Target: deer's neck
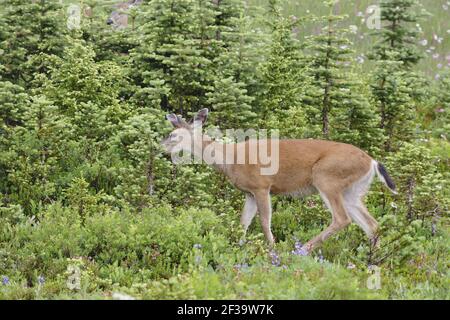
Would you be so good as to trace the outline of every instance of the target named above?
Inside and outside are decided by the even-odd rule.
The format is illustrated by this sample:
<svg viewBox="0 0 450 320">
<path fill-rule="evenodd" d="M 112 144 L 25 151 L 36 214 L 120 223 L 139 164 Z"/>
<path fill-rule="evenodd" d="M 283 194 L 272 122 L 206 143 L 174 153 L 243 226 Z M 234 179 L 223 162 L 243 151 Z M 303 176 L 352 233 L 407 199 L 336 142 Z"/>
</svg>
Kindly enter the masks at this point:
<svg viewBox="0 0 450 320">
<path fill-rule="evenodd" d="M 196 153 L 196 156 L 219 171 L 227 175 L 227 169 L 230 167 L 227 163 L 226 159 L 230 159 L 230 157 L 227 153 L 228 148 L 226 144 L 220 142 L 214 141 L 208 137 L 202 139 L 201 148 L 202 155 Z M 211 161 L 213 157 L 216 161 Z"/>
</svg>

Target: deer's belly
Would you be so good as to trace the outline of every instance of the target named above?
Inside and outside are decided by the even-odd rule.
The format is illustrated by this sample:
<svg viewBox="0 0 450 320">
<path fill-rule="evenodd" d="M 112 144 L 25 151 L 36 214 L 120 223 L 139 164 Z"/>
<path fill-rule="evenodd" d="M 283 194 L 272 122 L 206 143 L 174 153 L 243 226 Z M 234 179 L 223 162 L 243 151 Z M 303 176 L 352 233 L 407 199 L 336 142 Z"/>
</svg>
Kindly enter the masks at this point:
<svg viewBox="0 0 450 320">
<path fill-rule="evenodd" d="M 309 186 L 299 187 L 290 189 L 280 188 L 271 188 L 271 193 L 276 194 L 287 196 L 302 198 L 313 194 L 317 193 L 317 189 L 313 186 L 311 185 Z"/>
</svg>

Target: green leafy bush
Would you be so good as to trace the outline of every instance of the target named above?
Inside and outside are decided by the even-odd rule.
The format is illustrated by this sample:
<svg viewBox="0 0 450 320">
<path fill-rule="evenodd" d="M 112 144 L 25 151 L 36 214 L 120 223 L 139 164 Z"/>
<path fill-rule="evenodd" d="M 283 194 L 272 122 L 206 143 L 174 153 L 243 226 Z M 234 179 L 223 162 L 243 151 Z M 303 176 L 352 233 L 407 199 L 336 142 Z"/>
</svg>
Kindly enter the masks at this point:
<svg viewBox="0 0 450 320">
<path fill-rule="evenodd" d="M 108 9 L 88 0 L 90 18 L 83 17 L 79 29 L 68 30 L 61 5 L 51 1 L 4 0 L 0 14 L 0 299 L 115 299 L 122 294 L 145 299 L 183 298 L 188 299 L 449 299 L 449 267 L 450 145 L 448 141 L 449 74 L 444 71 L 436 82 L 420 71 L 418 1 L 382 0 L 382 29 L 370 32 L 371 62 L 365 65 L 353 51 L 351 43 L 365 36 L 347 31 L 346 4 L 328 0 L 320 17 L 305 14 L 302 5 L 294 7 L 303 10 L 297 17 L 284 15 L 290 6 L 276 0 L 260 6 L 246 5 L 246 1 L 147 0 L 130 11 L 128 28 L 113 28 L 103 22 Z M 272 229 L 277 241 L 273 249 L 266 246 L 258 216 L 245 235 L 238 220 L 244 197 L 226 178 L 205 165 L 174 165 L 160 145 L 171 129 L 164 115 L 176 112 L 187 119 L 204 106 L 211 110 L 208 127 L 278 129 L 282 138 L 317 138 L 332 139 L 357 145 L 386 165 L 400 193 L 392 195 L 377 181 L 365 199 L 369 210 L 379 223 L 380 247 L 373 247 L 362 230 L 353 223 L 306 258 L 296 249 L 328 226 L 332 217 L 317 194 L 304 200 L 272 196 L 273 212 Z M 314 29 L 310 36 L 301 32 Z M 399 19 L 397 6 L 403 7 Z"/>
</svg>

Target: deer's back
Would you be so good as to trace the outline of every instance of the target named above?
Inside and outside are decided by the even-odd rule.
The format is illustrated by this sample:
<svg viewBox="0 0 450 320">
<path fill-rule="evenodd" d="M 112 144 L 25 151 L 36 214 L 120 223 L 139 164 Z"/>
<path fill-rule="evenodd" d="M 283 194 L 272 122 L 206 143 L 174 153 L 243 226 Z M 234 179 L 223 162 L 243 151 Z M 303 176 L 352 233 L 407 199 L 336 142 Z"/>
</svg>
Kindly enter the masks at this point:
<svg viewBox="0 0 450 320">
<path fill-rule="evenodd" d="M 249 191 L 258 188 L 270 188 L 271 192 L 277 194 L 307 195 L 316 191 L 314 186 L 315 168 L 321 166 L 320 174 L 330 178 L 330 183 L 336 179 L 346 179 L 350 182 L 357 180 L 369 171 L 372 158 L 359 148 L 348 144 L 324 140 L 302 139 L 280 139 L 279 144 L 279 161 L 278 170 L 272 175 L 262 175 L 260 169 L 270 165 L 261 165 L 260 158 L 257 165 L 248 164 L 234 165 L 232 169 L 233 174 L 232 181 L 238 188 Z M 273 155 L 271 161 L 278 161 L 271 151 L 271 140 L 258 140 L 260 147 L 267 148 L 269 157 Z M 236 144 L 237 152 L 246 152 L 247 158 L 251 141 Z"/>
</svg>

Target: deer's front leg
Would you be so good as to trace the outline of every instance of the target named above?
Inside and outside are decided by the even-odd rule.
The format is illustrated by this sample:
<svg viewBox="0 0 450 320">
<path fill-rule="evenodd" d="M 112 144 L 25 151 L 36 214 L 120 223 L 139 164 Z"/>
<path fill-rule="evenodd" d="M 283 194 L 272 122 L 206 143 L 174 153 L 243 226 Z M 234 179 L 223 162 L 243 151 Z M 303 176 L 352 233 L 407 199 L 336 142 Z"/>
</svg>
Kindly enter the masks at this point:
<svg viewBox="0 0 450 320">
<path fill-rule="evenodd" d="M 271 231 L 271 217 L 272 213 L 270 193 L 269 190 L 261 190 L 254 193 L 254 196 L 256 201 L 257 207 L 259 214 L 262 228 L 265 236 L 270 245 L 274 245 L 274 238 Z"/>
<path fill-rule="evenodd" d="M 246 199 L 244 207 L 242 212 L 240 221 L 245 231 L 247 231 L 248 228 L 257 212 L 257 207 L 255 198 L 252 194 L 248 193 L 246 193 Z"/>
</svg>

